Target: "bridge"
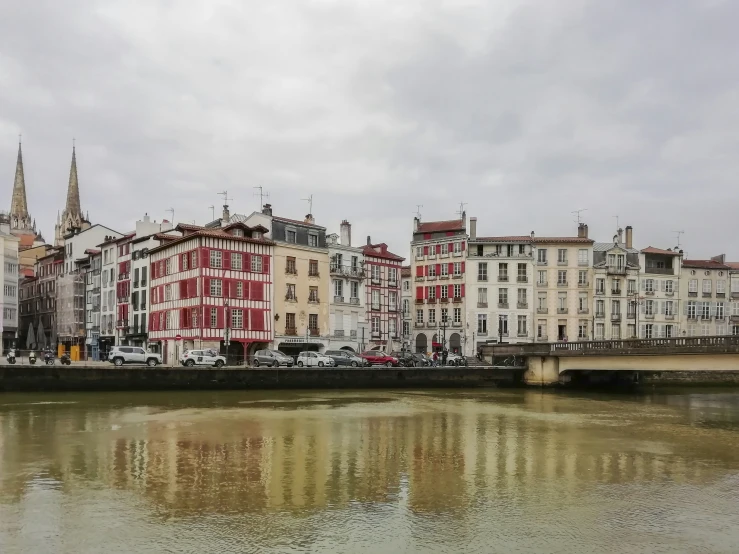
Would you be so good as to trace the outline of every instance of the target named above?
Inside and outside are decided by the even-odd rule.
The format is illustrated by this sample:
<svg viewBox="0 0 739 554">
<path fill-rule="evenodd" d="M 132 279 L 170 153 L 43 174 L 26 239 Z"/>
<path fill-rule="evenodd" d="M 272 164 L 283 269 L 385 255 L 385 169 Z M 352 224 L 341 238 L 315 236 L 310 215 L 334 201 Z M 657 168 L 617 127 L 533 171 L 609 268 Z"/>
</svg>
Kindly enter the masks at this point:
<svg viewBox="0 0 739 554">
<path fill-rule="evenodd" d="M 486 345 L 482 347 L 483 359 L 496 367 L 527 367 L 523 377 L 527 384 L 540 385 L 550 385 L 567 382 L 584 377 L 594 381 L 615 378 L 637 380 L 642 372 L 687 372 L 698 371 L 723 372 L 730 371 L 739 372 L 739 336 L 707 336 L 674 338 L 613 340 L 570 342 Z"/>
</svg>

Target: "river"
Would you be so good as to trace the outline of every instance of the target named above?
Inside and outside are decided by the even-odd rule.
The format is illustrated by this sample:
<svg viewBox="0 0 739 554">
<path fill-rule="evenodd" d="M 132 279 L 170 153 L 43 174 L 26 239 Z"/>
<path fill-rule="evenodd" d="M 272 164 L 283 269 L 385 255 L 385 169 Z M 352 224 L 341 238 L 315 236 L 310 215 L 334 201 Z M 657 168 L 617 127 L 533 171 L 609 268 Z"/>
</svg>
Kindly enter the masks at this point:
<svg viewBox="0 0 739 554">
<path fill-rule="evenodd" d="M 154 552 L 357 553 L 637 553 L 642 552 L 735 553 L 739 544 L 739 392 L 696 389 L 616 395 L 531 390 L 303 392 L 0 394 L 0 551 L 4 553 L 142 553 Z"/>
</svg>

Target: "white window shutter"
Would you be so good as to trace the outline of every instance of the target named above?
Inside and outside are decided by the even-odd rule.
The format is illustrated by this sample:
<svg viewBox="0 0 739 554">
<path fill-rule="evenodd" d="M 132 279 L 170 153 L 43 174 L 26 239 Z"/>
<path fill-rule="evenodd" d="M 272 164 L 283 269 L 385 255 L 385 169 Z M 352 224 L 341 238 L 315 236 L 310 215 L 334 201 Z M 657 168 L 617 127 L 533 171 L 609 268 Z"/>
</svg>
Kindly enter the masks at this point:
<svg viewBox="0 0 739 554">
<path fill-rule="evenodd" d="M 666 288 L 666 281 L 664 280 L 660 280 L 660 290 L 663 292 L 665 292 Z"/>
<path fill-rule="evenodd" d="M 687 315 L 688 311 L 688 303 L 686 302 L 685 301 L 683 305 L 684 307 L 684 315 Z"/>
<path fill-rule="evenodd" d="M 640 328 L 639 333 L 640 338 L 644 338 L 645 336 L 645 324 L 640 324 Z"/>
<path fill-rule="evenodd" d="M 660 313 L 663 315 L 665 315 L 666 311 L 665 307 L 666 303 L 665 301 L 661 301 L 660 304 Z"/>
<path fill-rule="evenodd" d="M 645 313 L 646 301 L 644 301 L 640 306 L 640 313 L 644 314 Z"/>
<path fill-rule="evenodd" d="M 641 290 L 644 291 L 646 290 L 646 280 L 642 280 L 641 283 Z"/>
</svg>

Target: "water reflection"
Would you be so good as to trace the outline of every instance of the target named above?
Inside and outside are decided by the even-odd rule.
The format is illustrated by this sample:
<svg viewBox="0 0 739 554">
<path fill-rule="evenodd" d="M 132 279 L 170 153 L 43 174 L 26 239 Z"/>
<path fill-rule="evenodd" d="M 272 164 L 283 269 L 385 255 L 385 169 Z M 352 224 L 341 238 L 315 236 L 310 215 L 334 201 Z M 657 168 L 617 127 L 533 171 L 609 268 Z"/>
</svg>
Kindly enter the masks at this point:
<svg viewBox="0 0 739 554">
<path fill-rule="evenodd" d="M 479 539 L 481 521 L 496 521 L 496 539 L 505 543 L 529 527 L 552 537 L 565 530 L 573 536 L 599 525 L 601 540 L 617 529 L 635 526 L 635 520 L 658 526 L 644 532 L 666 531 L 702 490 L 721 506 L 703 506 L 704 510 L 739 509 L 739 501 L 719 492 L 739 483 L 739 394 L 685 394 L 624 397 L 570 396 L 529 391 L 510 392 L 241 394 L 77 395 L 38 398 L 16 395 L 0 396 L 0 519 L 26 525 L 22 506 L 42 490 L 83 500 L 99 490 L 117 490 L 148 506 L 136 509 L 159 521 L 221 516 L 217 527 L 251 514 L 249 533 L 275 548 L 305 544 L 316 544 L 321 528 L 329 523 L 361 537 L 366 523 L 394 517 L 392 535 L 407 535 L 402 544 L 420 540 L 462 551 Z M 62 499 L 50 497 L 36 500 L 38 507 Z M 360 510 L 365 522 L 350 519 Z M 111 499 L 111 512 L 121 508 Z M 18 536 L 6 528 L 6 538 Z"/>
</svg>

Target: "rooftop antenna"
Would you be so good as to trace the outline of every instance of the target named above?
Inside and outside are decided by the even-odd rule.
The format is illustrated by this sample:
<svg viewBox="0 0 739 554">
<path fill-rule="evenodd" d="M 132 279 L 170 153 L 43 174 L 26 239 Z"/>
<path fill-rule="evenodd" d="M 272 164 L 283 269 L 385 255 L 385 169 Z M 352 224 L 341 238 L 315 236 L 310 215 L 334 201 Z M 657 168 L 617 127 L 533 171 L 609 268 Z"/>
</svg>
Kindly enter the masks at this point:
<svg viewBox="0 0 739 554">
<path fill-rule="evenodd" d="M 619 226 L 619 216 L 617 215 L 611 216 L 616 219 L 616 229 L 617 231 L 620 227 Z"/>
<path fill-rule="evenodd" d="M 313 215 L 312 205 L 313 203 L 313 196 L 312 194 L 307 198 L 301 199 L 308 202 L 309 204 L 309 214 Z"/>
<path fill-rule="evenodd" d="M 269 192 L 265 192 L 263 186 L 259 185 L 261 186 L 256 186 L 252 188 L 259 190 L 257 191 L 259 192 L 254 194 L 258 194 L 260 198 L 260 202 L 259 206 L 260 210 L 264 205 L 264 201 L 265 199 L 269 199 L 270 195 Z"/>
<path fill-rule="evenodd" d="M 234 198 L 228 198 L 228 192 L 226 191 L 219 193 L 218 194 L 223 196 L 224 206 L 228 206 L 228 202 Z"/>
<path fill-rule="evenodd" d="M 421 219 L 421 207 L 422 209 L 423 205 L 417 205 L 417 210 L 416 215 L 419 220 Z"/>
<path fill-rule="evenodd" d="M 164 211 L 171 213 L 171 221 L 174 225 L 174 216 L 175 212 L 174 208 L 170 208 Z"/>
<path fill-rule="evenodd" d="M 460 207 L 458 212 L 457 213 L 461 219 L 465 211 L 464 209 L 467 203 L 461 202 L 460 203 Z"/>
<path fill-rule="evenodd" d="M 578 225 L 582 222 L 580 214 L 585 211 L 587 211 L 587 209 L 579 209 L 577 210 L 571 212 L 571 213 L 576 215 L 576 222 Z"/>
<path fill-rule="evenodd" d="M 212 205 L 209 207 L 211 210 L 212 215 L 211 217 L 211 221 L 215 221 L 214 211 L 216 206 Z"/>
<path fill-rule="evenodd" d="M 677 237 L 677 245 L 675 248 L 676 250 L 680 250 L 681 242 L 681 235 L 685 233 L 685 231 L 683 230 L 676 230 L 672 231 L 672 232 L 676 233 Z"/>
</svg>

